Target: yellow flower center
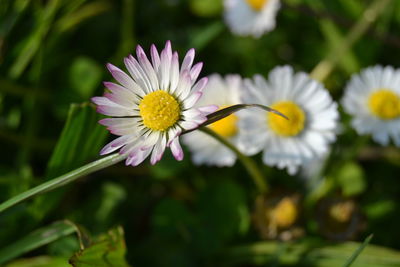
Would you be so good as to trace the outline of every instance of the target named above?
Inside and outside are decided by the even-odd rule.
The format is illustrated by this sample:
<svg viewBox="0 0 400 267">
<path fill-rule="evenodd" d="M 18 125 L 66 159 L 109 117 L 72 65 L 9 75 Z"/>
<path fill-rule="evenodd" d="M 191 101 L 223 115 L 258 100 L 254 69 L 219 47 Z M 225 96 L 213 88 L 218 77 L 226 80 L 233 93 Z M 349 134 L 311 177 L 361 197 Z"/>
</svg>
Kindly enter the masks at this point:
<svg viewBox="0 0 400 267">
<path fill-rule="evenodd" d="M 344 223 L 350 221 L 351 217 L 354 212 L 355 208 L 355 206 L 354 202 L 350 201 L 345 201 L 337 203 L 336 203 L 329 208 L 329 214 L 331 218 L 340 223 Z"/>
<path fill-rule="evenodd" d="M 267 113 L 267 121 L 269 126 L 277 135 L 289 137 L 290 136 L 295 136 L 299 134 L 304 128 L 305 124 L 305 119 L 306 119 L 304 111 L 296 104 L 290 101 L 284 101 L 273 104 L 271 107 L 279 111 L 288 117 L 288 120 L 284 118 L 273 113 Z"/>
<path fill-rule="evenodd" d="M 164 131 L 175 124 L 179 120 L 181 111 L 180 106 L 176 99 L 173 96 L 166 92 L 161 90 L 159 90 L 148 94 L 140 101 L 139 108 L 140 114 L 143 120 L 144 125 L 152 130 L 157 131 Z"/>
<path fill-rule="evenodd" d="M 296 205 L 294 201 L 289 197 L 284 197 L 278 204 L 275 208 L 273 212 L 273 219 L 278 227 L 285 228 L 290 226 L 296 221 L 298 213 Z"/>
<path fill-rule="evenodd" d="M 400 117 L 400 97 L 390 90 L 386 89 L 381 89 L 373 93 L 369 96 L 368 105 L 372 113 L 379 118 L 386 120 L 396 119 L 394 118 Z"/>
<path fill-rule="evenodd" d="M 269 0 L 246 0 L 247 4 L 254 10 L 256 11 L 260 11 L 268 1 Z"/>
<path fill-rule="evenodd" d="M 232 114 L 224 118 L 209 125 L 209 126 L 213 131 L 222 136 L 228 138 L 236 135 L 238 130 L 236 125 L 238 118 L 235 114 Z M 226 106 L 219 108 L 221 109 L 226 107 L 228 106 Z"/>
</svg>

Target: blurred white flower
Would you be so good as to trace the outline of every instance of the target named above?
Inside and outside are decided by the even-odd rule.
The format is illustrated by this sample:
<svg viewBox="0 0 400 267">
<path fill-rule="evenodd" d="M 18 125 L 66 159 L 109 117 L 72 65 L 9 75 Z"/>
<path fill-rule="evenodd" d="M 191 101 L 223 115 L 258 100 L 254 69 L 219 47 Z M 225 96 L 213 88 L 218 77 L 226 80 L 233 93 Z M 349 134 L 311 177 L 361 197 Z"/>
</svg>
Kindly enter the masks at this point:
<svg viewBox="0 0 400 267">
<path fill-rule="evenodd" d="M 192 158 L 195 164 L 201 165 L 202 164 L 220 166 L 232 166 L 236 160 L 236 155 L 222 144 L 203 132 L 197 131 L 196 131 L 183 135 L 183 141 L 189 148 L 192 154 Z M 236 104 L 240 104 L 240 90 L 242 90 L 242 81 L 240 75 L 228 75 L 224 78 L 217 74 L 214 74 L 209 77 L 209 81 L 204 91 L 203 97 L 200 99 L 194 107 L 215 104 L 222 108 L 224 108 Z M 237 147 L 238 137 L 238 130 L 237 125 L 238 117 L 234 114 L 207 126 L 220 135 L 228 139 L 233 144 Z"/>
<path fill-rule="evenodd" d="M 374 66 L 363 70 L 358 74 L 353 75 L 346 87 L 342 103 L 345 111 L 353 116 L 351 123 L 352 125 L 360 135 L 371 134 L 373 139 L 378 143 L 382 145 L 388 145 L 391 138 L 396 146 L 400 147 L 400 70 L 396 70 L 390 66 L 385 67 L 379 66 Z"/>
<path fill-rule="evenodd" d="M 266 32 L 273 30 L 275 28 L 277 11 L 280 7 L 280 0 L 224 0 L 224 14 L 225 20 L 231 31 L 235 34 L 243 36 L 248 36 L 250 35 L 258 38 Z"/>
<path fill-rule="evenodd" d="M 207 82 L 207 78 L 203 78 L 195 83 L 202 67 L 202 63 L 193 64 L 195 54 L 194 49 L 189 50 L 184 58 L 180 67 L 177 52 L 172 51 L 169 40 L 159 55 L 155 45 L 151 45 L 151 63 L 147 57 L 142 47 L 138 46 L 136 51 L 137 59 L 132 56 L 126 57 L 124 63 L 129 72 L 130 76 L 111 64 L 106 65 L 118 84 L 106 81 L 104 85 L 111 91 L 102 97 L 93 97 L 92 101 L 97 105 L 97 112 L 113 117 L 104 119 L 99 122 L 106 126 L 111 133 L 120 136 L 108 144 L 101 150 L 100 154 L 104 155 L 120 149 L 118 153 L 127 155 L 126 165 L 135 166 L 139 164 L 151 154 L 150 159 L 152 165 L 161 159 L 166 147 L 170 147 L 173 155 L 178 160 L 182 160 L 183 152 L 179 142 L 179 135 L 182 131 L 195 128 L 206 120 L 206 115 L 216 110 L 216 105 L 194 108 L 194 104 L 198 101 Z"/>
<path fill-rule="evenodd" d="M 255 75 L 253 79 L 245 79 L 244 83 L 246 90 L 243 94 L 245 103 L 255 103 L 269 106 L 281 112 L 289 118 L 288 120 L 271 113 L 267 113 L 254 109 L 245 110 L 240 115 L 239 127 L 241 132 L 239 145 L 241 150 L 250 155 L 255 154 L 263 150 L 263 163 L 280 168 L 287 168 L 289 174 L 294 175 L 300 166 L 308 164 L 312 160 L 322 157 L 328 150 L 329 144 L 334 141 L 336 137 L 335 133 L 338 117 L 337 104 L 333 101 L 328 92 L 320 83 L 312 79 L 305 73 L 294 74 L 292 68 L 288 66 L 274 68 L 270 73 L 267 81 L 260 75 Z"/>
</svg>

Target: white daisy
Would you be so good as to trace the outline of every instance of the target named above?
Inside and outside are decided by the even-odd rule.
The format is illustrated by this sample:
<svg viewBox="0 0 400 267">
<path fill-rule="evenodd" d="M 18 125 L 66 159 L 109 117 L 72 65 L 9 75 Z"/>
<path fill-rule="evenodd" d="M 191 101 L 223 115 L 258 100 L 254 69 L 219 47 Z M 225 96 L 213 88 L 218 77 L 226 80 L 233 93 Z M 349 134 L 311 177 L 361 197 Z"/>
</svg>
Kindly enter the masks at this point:
<svg viewBox="0 0 400 267">
<path fill-rule="evenodd" d="M 208 135 L 199 131 L 194 131 L 184 136 L 183 141 L 189 148 L 192 153 L 192 158 L 195 164 L 201 165 L 202 164 L 220 166 L 232 166 L 236 160 L 236 155 L 228 148 Z M 242 84 L 241 76 L 237 75 L 227 75 L 224 80 L 219 74 L 214 74 L 209 77 L 209 81 L 204 92 L 203 96 L 194 107 L 215 104 L 222 108 L 241 103 L 240 102 L 240 92 Z M 237 123 L 238 117 L 234 114 L 233 114 L 208 126 L 210 128 L 218 134 L 228 139 L 232 144 L 237 145 L 238 139 L 238 132 Z"/>
<path fill-rule="evenodd" d="M 400 70 L 396 70 L 392 67 L 375 66 L 365 69 L 359 74 L 353 75 L 349 83 L 347 84 L 342 102 L 345 111 L 353 116 L 351 123 L 358 133 L 362 135 L 371 134 L 373 139 L 381 145 L 388 145 L 391 138 L 396 146 L 400 147 Z"/>
<path fill-rule="evenodd" d="M 251 35 L 255 37 L 259 37 L 265 33 L 274 29 L 276 22 L 276 16 L 277 12 L 280 7 L 280 0 L 224 0 L 224 14 L 225 20 L 231 31 L 235 34 L 243 36 Z"/>
<path fill-rule="evenodd" d="M 104 155 L 120 149 L 119 153 L 127 156 L 126 165 L 136 166 L 151 154 L 150 163 L 154 164 L 160 160 L 166 147 L 170 147 L 174 157 L 178 160 L 182 160 L 183 155 L 178 136 L 184 130 L 193 129 L 206 120 L 206 115 L 216 110 L 217 106 L 212 106 L 193 108 L 194 104 L 198 101 L 207 82 L 207 78 L 202 78 L 196 84 L 195 82 L 202 68 L 202 63 L 198 63 L 192 66 L 195 54 L 194 49 L 188 51 L 179 69 L 178 52 L 172 52 L 170 43 L 168 40 L 165 47 L 159 54 L 155 46 L 151 45 L 151 63 L 140 46 L 136 48 L 137 60 L 131 55 L 123 60 L 130 75 L 109 63 L 107 67 L 119 84 L 108 82 L 103 83 L 111 92 L 105 93 L 104 97 L 95 97 L 91 100 L 97 105 L 97 112 L 114 117 L 104 119 L 98 122 L 108 127 L 110 132 L 120 137 L 109 143 L 101 150 L 100 154 Z"/>
<path fill-rule="evenodd" d="M 247 79 L 244 82 L 246 90 L 243 94 L 245 103 L 256 103 L 269 106 L 285 114 L 290 119 L 288 120 L 271 113 L 266 113 L 251 109 L 243 111 L 240 115 L 239 125 L 241 132 L 241 140 L 242 150 L 251 155 L 263 150 L 263 163 L 280 168 L 286 168 L 291 175 L 296 173 L 299 166 L 304 165 L 327 152 L 329 143 L 335 140 L 335 129 L 338 117 L 337 104 L 333 101 L 328 92 L 320 83 L 312 79 L 306 74 L 301 72 L 294 75 L 292 67 L 286 66 L 278 67 L 271 71 L 267 82 L 261 75 L 255 75 L 253 80 Z"/>
</svg>

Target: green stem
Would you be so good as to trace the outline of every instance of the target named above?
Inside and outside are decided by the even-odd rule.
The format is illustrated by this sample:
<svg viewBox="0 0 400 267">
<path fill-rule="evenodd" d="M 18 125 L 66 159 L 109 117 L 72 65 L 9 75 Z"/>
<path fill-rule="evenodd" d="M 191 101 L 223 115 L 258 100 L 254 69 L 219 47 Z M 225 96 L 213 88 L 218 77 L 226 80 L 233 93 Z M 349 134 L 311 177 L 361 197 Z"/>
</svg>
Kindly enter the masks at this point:
<svg viewBox="0 0 400 267">
<path fill-rule="evenodd" d="M 125 159 L 127 155 L 120 155 L 116 153 L 105 157 L 104 157 L 96 161 L 92 162 L 72 171 L 48 181 L 24 192 L 15 196 L 8 200 L 0 204 L 0 213 L 7 209 L 16 205 L 39 194 L 51 191 L 59 187 L 63 186 L 89 174 L 99 170 L 115 164 Z"/>
<path fill-rule="evenodd" d="M 376 20 L 379 15 L 383 12 L 391 0 L 375 0 L 365 11 L 360 19 L 350 30 L 346 37 L 345 41 L 339 46 L 334 49 L 327 55 L 325 59 L 320 62 L 313 70 L 310 75 L 315 79 L 321 81 L 325 80 L 326 78 L 332 71 L 341 59 L 341 55 L 344 55 L 361 37 Z"/>
<path fill-rule="evenodd" d="M 246 156 L 237 149 L 237 148 L 224 138 L 213 131 L 207 127 L 202 127 L 198 129 L 211 136 L 231 150 L 235 153 L 250 175 L 260 192 L 261 193 L 267 193 L 268 189 L 268 184 L 267 186 L 266 180 L 262 173 L 258 168 L 256 164 L 251 158 Z"/>
</svg>

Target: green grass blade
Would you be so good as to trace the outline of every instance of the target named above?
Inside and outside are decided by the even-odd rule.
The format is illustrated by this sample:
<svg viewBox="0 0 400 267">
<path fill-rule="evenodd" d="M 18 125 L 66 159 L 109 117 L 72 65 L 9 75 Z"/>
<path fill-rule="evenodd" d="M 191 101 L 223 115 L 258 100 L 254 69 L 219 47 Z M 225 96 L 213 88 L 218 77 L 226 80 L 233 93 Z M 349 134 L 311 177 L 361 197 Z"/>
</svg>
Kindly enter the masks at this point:
<svg viewBox="0 0 400 267">
<path fill-rule="evenodd" d="M 51 191 L 57 188 L 61 187 L 74 181 L 88 174 L 115 164 L 125 159 L 127 155 L 120 155 L 116 153 L 103 158 L 85 165 L 79 168 L 60 176 L 41 184 L 22 193 L 15 196 L 0 204 L 0 213 L 22 202 L 40 194 Z"/>
<path fill-rule="evenodd" d="M 352 255 L 343 266 L 344 267 L 348 267 L 352 265 L 352 264 L 357 258 L 364 249 L 370 242 L 373 237 L 373 234 L 372 234 L 368 236 L 364 241 Z"/>
<path fill-rule="evenodd" d="M 102 125 L 98 124 L 98 120 L 103 117 L 95 112 L 94 108 L 87 103 L 81 104 L 72 104 L 70 107 L 68 117 L 63 130 L 51 157 L 48 163 L 46 175 L 49 178 L 57 176 L 72 170 L 86 163 L 90 159 L 97 156 L 106 139 L 108 132 Z"/>
<path fill-rule="evenodd" d="M 39 229 L 31 233 L 19 240 L 0 250 L 0 264 L 2 264 L 25 253 L 52 242 L 60 238 L 71 234 L 75 232 L 75 226 L 67 221 L 60 221 L 54 223 L 50 225 Z"/>
</svg>

